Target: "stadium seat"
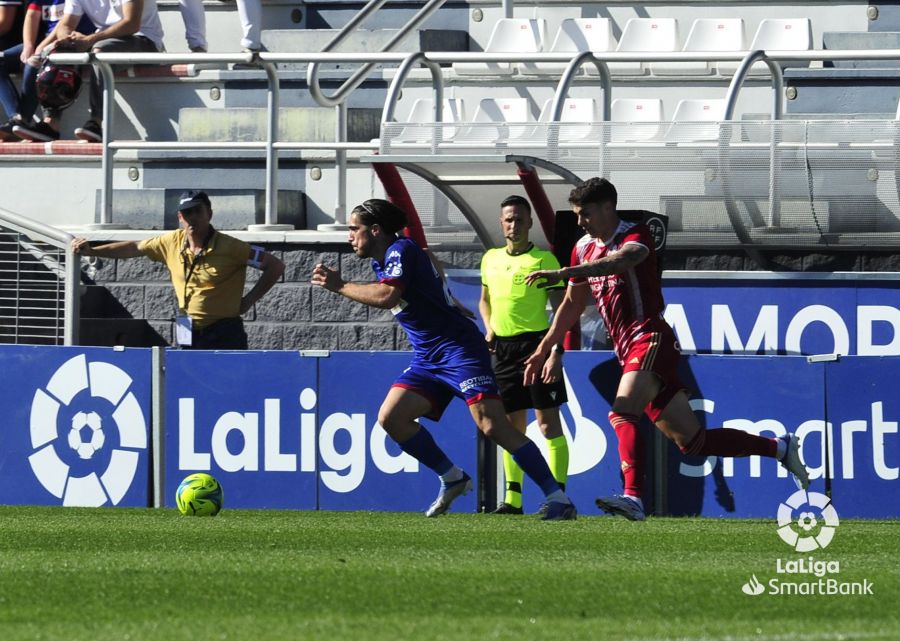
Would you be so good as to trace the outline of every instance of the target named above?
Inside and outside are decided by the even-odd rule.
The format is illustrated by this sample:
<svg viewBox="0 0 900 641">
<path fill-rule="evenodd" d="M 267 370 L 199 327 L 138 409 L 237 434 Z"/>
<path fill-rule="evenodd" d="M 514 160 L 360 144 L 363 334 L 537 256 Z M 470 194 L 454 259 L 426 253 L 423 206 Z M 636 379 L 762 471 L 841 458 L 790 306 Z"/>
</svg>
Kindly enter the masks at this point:
<svg viewBox="0 0 900 641">
<path fill-rule="evenodd" d="M 415 126 L 424 123 L 431 123 L 435 121 L 434 108 L 434 100 L 430 98 L 421 98 L 415 100 L 408 116 L 405 121 L 413 126 L 404 127 L 397 135 L 392 138 L 392 143 L 423 143 L 432 141 L 432 129 L 429 127 Z M 449 123 L 460 123 L 466 118 L 462 99 L 443 99 L 442 121 Z M 442 132 L 442 139 L 446 141 L 452 139 L 459 127 L 453 126 L 444 126 Z"/>
<path fill-rule="evenodd" d="M 561 23 L 549 51 L 556 53 L 563 52 L 575 54 L 587 51 L 605 52 L 614 50 L 615 45 L 615 39 L 612 33 L 611 21 L 607 18 L 594 18 L 584 19 L 566 18 Z M 521 63 L 518 71 L 523 74 L 546 75 L 561 75 L 568 63 Z M 596 67 L 588 63 L 578 72 L 597 75 Z"/>
<path fill-rule="evenodd" d="M 631 18 L 626 24 L 618 43 L 616 52 L 673 52 L 678 50 L 678 28 L 677 21 L 673 18 Z M 612 62 L 607 64 L 612 74 L 643 75 L 648 71 L 642 62 Z"/>
<path fill-rule="evenodd" d="M 612 101 L 611 108 L 611 117 L 612 123 L 610 141 L 614 143 L 641 142 L 650 142 L 659 138 L 663 116 L 662 99 L 617 99 Z"/>
<path fill-rule="evenodd" d="M 546 21 L 542 19 L 521 19 L 505 18 L 497 21 L 493 29 L 484 53 L 540 53 L 543 49 L 543 44 L 546 39 Z M 515 66 L 511 63 L 458 62 L 452 65 L 453 73 L 460 75 L 512 75 L 515 71 Z"/>
<path fill-rule="evenodd" d="M 528 106 L 528 100 L 524 98 L 486 98 L 481 100 L 468 127 L 461 127 L 454 138 L 454 142 L 467 144 L 474 143 L 493 143 L 507 140 L 524 138 L 533 134 L 534 128 L 534 121 Z"/>
<path fill-rule="evenodd" d="M 601 126 L 598 124 L 601 120 L 598 101 L 591 98 L 565 99 L 559 122 L 567 124 L 559 128 L 559 142 L 578 142 L 587 139 L 599 140 Z M 538 123 L 547 123 L 551 122 L 553 99 L 548 99 L 544 104 L 538 119 Z M 540 126 L 535 128 L 535 138 L 545 139 L 547 127 Z"/>
<path fill-rule="evenodd" d="M 678 102 L 672 118 L 672 122 L 665 136 L 666 142 L 693 142 L 718 140 L 719 131 L 718 122 L 723 121 L 726 103 L 724 99 L 683 99 Z"/>
<path fill-rule="evenodd" d="M 711 51 L 715 52 L 736 51 L 746 51 L 746 42 L 743 18 L 728 18 L 726 19 L 695 19 L 682 50 L 686 52 L 698 52 Z M 716 62 L 696 62 L 661 62 L 650 64 L 653 75 L 709 75 L 714 71 Z"/>
<path fill-rule="evenodd" d="M 765 19 L 761 21 L 753 38 L 748 50 L 764 50 L 805 51 L 813 48 L 811 20 L 807 18 L 798 19 Z M 721 61 L 717 64 L 718 74 L 725 76 L 733 75 L 740 63 L 728 61 Z M 769 74 L 768 66 L 764 63 L 758 62 L 751 67 L 750 73 L 754 75 Z M 790 62 L 782 63 L 782 67 L 791 66 L 808 66 L 810 62 Z"/>
</svg>

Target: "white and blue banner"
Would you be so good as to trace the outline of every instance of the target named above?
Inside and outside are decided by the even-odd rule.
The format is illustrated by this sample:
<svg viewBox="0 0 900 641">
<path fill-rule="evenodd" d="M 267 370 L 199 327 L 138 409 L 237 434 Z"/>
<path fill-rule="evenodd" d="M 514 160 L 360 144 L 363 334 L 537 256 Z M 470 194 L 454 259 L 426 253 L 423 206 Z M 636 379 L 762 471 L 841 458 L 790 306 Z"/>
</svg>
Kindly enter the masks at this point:
<svg viewBox="0 0 900 641">
<path fill-rule="evenodd" d="M 5 420 L 0 435 L 0 504 L 14 504 L 85 506 L 147 506 L 149 498 L 149 405 L 151 386 L 150 350 L 67 347 L 3 346 L 0 356 L 3 384 L 0 388 L 0 405 L 5 409 Z"/>
<path fill-rule="evenodd" d="M 317 359 L 301 357 L 297 352 L 225 352 L 170 350 L 166 352 L 165 400 L 166 452 L 165 503 L 170 507 L 175 505 L 175 490 L 183 478 L 192 473 L 209 472 L 223 486 L 225 505 L 234 508 L 317 509 L 317 477 L 320 471 L 317 461 Z"/>
<path fill-rule="evenodd" d="M 324 357 L 306 357 L 294 352 L 212 352 L 168 351 L 166 373 L 166 505 L 174 506 L 174 491 L 183 477 L 195 472 L 209 472 L 222 483 L 228 507 L 348 510 L 425 510 L 437 493 L 439 483 L 435 474 L 401 451 L 378 424 L 378 409 L 391 384 L 409 363 L 409 353 L 332 353 Z M 476 476 L 476 430 L 465 403 L 453 401 L 439 425 L 423 420 L 449 457 Z M 457 510 L 475 511 L 475 493 L 458 501 Z"/>
<path fill-rule="evenodd" d="M 666 319 L 675 330 L 684 354 L 806 355 L 834 353 L 845 355 L 880 356 L 900 355 L 900 282 L 886 278 L 834 277 L 824 274 L 778 274 L 728 273 L 728 277 L 689 277 L 680 272 L 666 273 L 663 282 Z M 478 270 L 449 270 L 448 274 L 453 294 L 472 310 L 477 310 L 480 293 L 480 278 Z M 608 349 L 605 333 L 590 302 L 582 321 L 584 349 Z"/>
<path fill-rule="evenodd" d="M 315 358 L 294 352 L 203 352 L 167 350 L 164 382 L 165 504 L 174 505 L 174 489 L 187 474 L 209 471 L 223 484 L 227 508 L 423 511 L 438 492 L 436 475 L 400 451 L 378 424 L 378 409 L 393 380 L 409 362 L 409 353 L 332 352 Z M 0 432 L 0 504 L 147 506 L 150 502 L 150 397 L 153 377 L 150 350 L 125 349 L 1 346 L 0 371 L 5 372 L 0 398 L 9 418 Z M 728 427 L 771 437 L 797 433 L 815 492 L 830 492 L 845 517 L 894 518 L 900 516 L 900 397 L 896 394 L 900 357 L 852 356 L 829 362 L 811 362 L 800 356 L 697 355 L 684 358 L 681 373 L 701 422 L 709 429 Z M 793 481 L 775 460 L 757 458 L 685 458 L 648 423 L 643 426 L 648 462 L 647 501 L 657 514 L 770 518 L 773 500 L 792 492 Z M 568 490 L 583 514 L 594 514 L 593 498 L 621 491 L 617 440 L 607 418 L 620 372 L 610 352 L 569 352 L 564 359 L 569 401 L 561 410 L 571 450 Z M 478 474 L 477 432 L 465 402 L 454 400 L 440 422 L 422 421 L 448 455 L 474 477 Z M 537 487 L 525 481 L 525 510 L 535 511 L 542 497 Z M 474 492 L 454 504 L 454 511 L 474 512 L 477 500 Z M 532 423 L 528 434 L 544 449 L 544 440 Z"/>
</svg>

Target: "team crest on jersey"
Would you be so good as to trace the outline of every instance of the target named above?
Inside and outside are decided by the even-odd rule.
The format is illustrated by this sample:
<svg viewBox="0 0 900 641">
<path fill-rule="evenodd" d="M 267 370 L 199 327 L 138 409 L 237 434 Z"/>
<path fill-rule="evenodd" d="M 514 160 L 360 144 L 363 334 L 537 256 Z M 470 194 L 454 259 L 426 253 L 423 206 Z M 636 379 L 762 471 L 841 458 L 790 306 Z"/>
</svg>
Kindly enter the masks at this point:
<svg viewBox="0 0 900 641">
<path fill-rule="evenodd" d="M 392 251 L 387 258 L 384 271 L 387 276 L 391 278 L 398 278 L 403 275 L 403 271 L 400 254 L 398 251 Z"/>
</svg>

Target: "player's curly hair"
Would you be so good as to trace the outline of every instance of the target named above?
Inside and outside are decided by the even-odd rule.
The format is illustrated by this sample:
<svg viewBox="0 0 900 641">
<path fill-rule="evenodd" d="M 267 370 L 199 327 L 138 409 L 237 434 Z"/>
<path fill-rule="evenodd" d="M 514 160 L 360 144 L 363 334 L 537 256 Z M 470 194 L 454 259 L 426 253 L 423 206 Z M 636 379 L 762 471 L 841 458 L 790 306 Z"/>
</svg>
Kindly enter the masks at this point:
<svg viewBox="0 0 900 641">
<path fill-rule="evenodd" d="M 378 224 L 389 234 L 396 234 L 407 226 L 407 214 L 397 206 L 383 199 L 369 199 L 358 205 L 352 210 L 351 214 L 355 214 L 361 223 L 367 226 Z"/>
<path fill-rule="evenodd" d="M 617 204 L 617 190 L 611 182 L 604 178 L 592 177 L 572 189 L 569 196 L 569 203 L 573 205 L 582 207 L 589 203 L 602 204 L 606 202 L 611 202 L 614 208 Z"/>
</svg>

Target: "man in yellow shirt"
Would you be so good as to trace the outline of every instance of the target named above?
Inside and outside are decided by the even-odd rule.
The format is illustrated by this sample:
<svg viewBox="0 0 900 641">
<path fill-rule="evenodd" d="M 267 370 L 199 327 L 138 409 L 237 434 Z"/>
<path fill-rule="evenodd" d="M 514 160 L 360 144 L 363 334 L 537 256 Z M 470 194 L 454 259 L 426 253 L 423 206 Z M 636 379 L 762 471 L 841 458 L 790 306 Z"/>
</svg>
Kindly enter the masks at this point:
<svg viewBox="0 0 900 641">
<path fill-rule="evenodd" d="M 178 212 L 180 229 L 141 241 L 120 241 L 93 247 L 83 238 L 74 238 L 72 245 L 76 254 L 117 259 L 145 256 L 168 267 L 178 303 L 178 313 L 176 317 L 176 341 L 180 347 L 195 349 L 248 349 L 247 338 L 240 316 L 250 309 L 278 280 L 284 272 L 284 264 L 276 257 L 262 249 L 215 230 L 211 224 L 212 208 L 208 195 L 202 191 L 188 191 L 180 196 Z M 252 289 L 244 295 L 246 269 L 248 265 L 262 271 L 261 275 Z"/>
<path fill-rule="evenodd" d="M 528 409 L 534 408 L 538 425 L 549 444 L 549 466 L 557 482 L 564 488 L 567 478 L 569 459 L 568 443 L 562 429 L 558 407 L 568 400 L 562 373 L 563 345 L 556 345 L 551 354 L 551 366 L 545 378 L 528 387 L 524 385 L 524 361 L 541 341 L 549 326 L 547 307 L 548 297 L 554 310 L 561 301 L 564 288 L 541 288 L 526 285 L 524 277 L 534 269 L 558 269 L 559 262 L 551 252 L 539 249 L 528 238 L 533 222 L 530 203 L 522 196 L 511 196 L 501 201 L 500 222 L 506 242 L 505 247 L 488 250 L 482 259 L 481 268 L 482 289 L 479 310 L 486 329 L 486 339 L 493 354 L 493 366 L 507 416 L 519 432 L 526 432 Z M 505 451 L 503 462 L 506 483 L 505 498 L 493 513 L 502 514 L 523 514 L 522 493 L 523 471 Z"/>
</svg>

